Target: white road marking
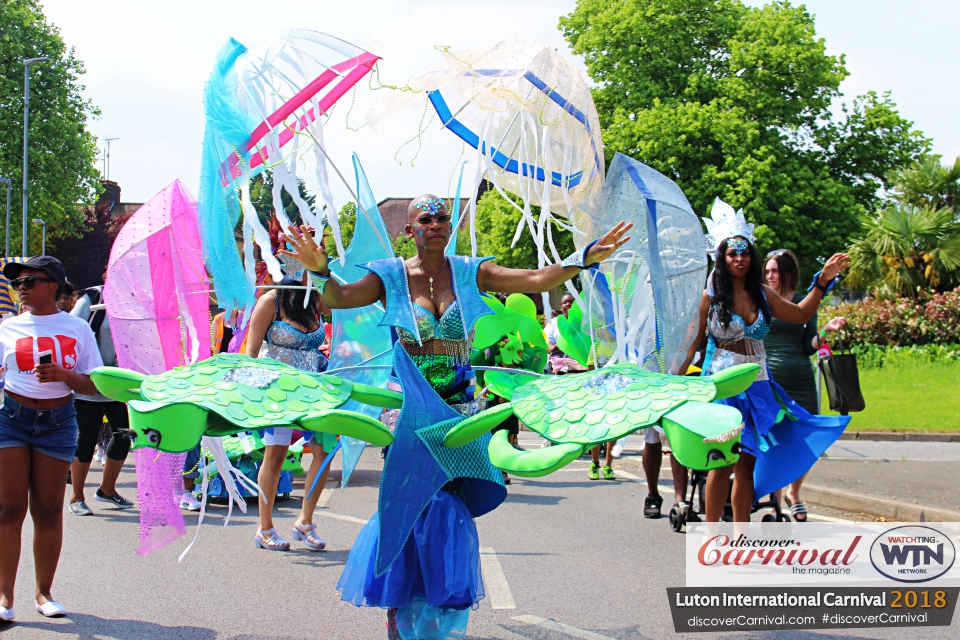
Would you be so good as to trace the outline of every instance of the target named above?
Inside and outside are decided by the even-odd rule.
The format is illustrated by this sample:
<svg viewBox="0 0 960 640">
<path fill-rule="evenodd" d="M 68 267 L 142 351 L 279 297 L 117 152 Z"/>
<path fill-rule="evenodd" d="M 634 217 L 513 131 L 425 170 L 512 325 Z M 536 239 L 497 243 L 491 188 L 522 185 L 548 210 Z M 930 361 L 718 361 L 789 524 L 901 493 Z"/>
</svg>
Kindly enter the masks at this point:
<svg viewBox="0 0 960 640">
<path fill-rule="evenodd" d="M 569 636 L 586 640 L 616 640 L 608 636 L 584 630 L 551 620 L 544 619 L 536 616 L 528 615 L 511 617 L 512 619 L 526 624 L 533 625 L 549 630 L 563 633 Z"/>
<path fill-rule="evenodd" d="M 813 520 L 827 522 L 853 522 L 850 520 L 827 516 L 808 512 L 807 516 L 808 520 Z"/>
<path fill-rule="evenodd" d="M 319 510 L 314 513 L 317 515 L 359 524 L 367 524 L 368 520 L 353 517 L 335 513 L 324 510 Z"/>
<path fill-rule="evenodd" d="M 516 608 L 508 583 L 493 548 L 487 547 L 480 547 L 482 577 L 486 593 L 490 598 L 491 605 L 494 610 L 511 610 Z"/>
<path fill-rule="evenodd" d="M 325 507 L 328 501 L 332 494 L 333 490 L 328 488 L 324 488 L 321 492 L 318 500 L 317 507 Z"/>
<path fill-rule="evenodd" d="M 647 483 L 645 479 L 620 469 L 614 469 L 614 472 L 617 476 L 627 480 L 637 482 L 646 485 Z M 670 495 L 674 494 L 674 487 L 658 484 L 658 490 L 661 494 Z"/>
</svg>

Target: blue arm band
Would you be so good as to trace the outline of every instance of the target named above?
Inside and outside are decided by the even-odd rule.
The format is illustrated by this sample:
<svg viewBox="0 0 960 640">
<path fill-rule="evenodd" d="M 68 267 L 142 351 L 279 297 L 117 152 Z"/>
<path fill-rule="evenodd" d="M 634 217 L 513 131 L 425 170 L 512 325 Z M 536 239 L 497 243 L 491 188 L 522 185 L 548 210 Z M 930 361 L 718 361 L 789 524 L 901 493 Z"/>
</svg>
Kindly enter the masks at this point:
<svg viewBox="0 0 960 640">
<path fill-rule="evenodd" d="M 813 277 L 813 280 L 811 284 L 808 288 L 808 292 L 812 291 L 816 286 L 818 279 L 822 272 L 822 270 L 816 273 Z M 834 286 L 836 282 L 836 278 L 833 278 L 826 286 L 826 293 L 830 292 Z"/>
</svg>

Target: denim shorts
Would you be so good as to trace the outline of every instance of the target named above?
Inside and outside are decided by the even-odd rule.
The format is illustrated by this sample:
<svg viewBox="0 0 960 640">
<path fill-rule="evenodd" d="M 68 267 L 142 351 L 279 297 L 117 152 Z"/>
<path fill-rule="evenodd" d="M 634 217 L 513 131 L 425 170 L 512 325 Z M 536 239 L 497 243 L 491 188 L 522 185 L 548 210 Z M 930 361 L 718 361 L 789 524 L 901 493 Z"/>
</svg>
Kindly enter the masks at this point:
<svg viewBox="0 0 960 640">
<path fill-rule="evenodd" d="M 38 410 L 25 407 L 5 394 L 3 405 L 0 409 L 0 448 L 24 447 L 29 448 L 56 459 L 73 463 L 77 446 L 78 428 L 73 400 L 69 399 L 66 403 L 51 410 Z"/>
</svg>

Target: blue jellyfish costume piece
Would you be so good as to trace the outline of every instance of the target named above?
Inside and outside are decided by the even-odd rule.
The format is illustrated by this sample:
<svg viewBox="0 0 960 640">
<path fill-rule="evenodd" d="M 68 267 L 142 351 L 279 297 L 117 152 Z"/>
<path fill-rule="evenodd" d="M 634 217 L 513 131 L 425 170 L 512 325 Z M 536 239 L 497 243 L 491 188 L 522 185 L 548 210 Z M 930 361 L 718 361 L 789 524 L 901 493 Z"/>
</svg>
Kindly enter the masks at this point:
<svg viewBox="0 0 960 640">
<path fill-rule="evenodd" d="M 352 381 L 380 387 L 386 386 L 390 368 L 349 368 L 360 366 L 374 367 L 392 364 L 392 340 L 389 327 L 380 326 L 385 313 L 380 303 L 353 309 L 336 309 L 332 311 L 332 334 L 329 370 L 337 370 L 337 375 Z M 340 282 L 354 282 L 368 273 L 358 265 L 375 260 L 395 257 L 394 251 L 370 186 L 357 155 L 353 154 L 352 158 L 356 177 L 358 208 L 353 238 L 344 256 L 344 264 L 331 262 L 330 269 Z M 364 449 L 366 442 L 341 435 L 340 441 L 343 455 L 343 474 L 341 486 L 345 487 Z M 375 418 L 379 416 L 381 408 L 351 400 L 343 407 L 348 410 L 360 412 Z"/>
<path fill-rule="evenodd" d="M 237 60 L 248 49 L 232 37 L 219 51 L 216 62 L 204 90 L 206 121 L 202 154 L 201 179 L 198 203 L 198 220 L 201 233 L 204 262 L 211 274 L 219 303 L 226 308 L 246 308 L 255 302 L 254 290 L 247 278 L 236 247 L 234 229 L 241 215 L 238 198 L 228 196 L 222 185 L 223 176 L 220 170 L 234 152 L 249 166 L 249 152 L 247 148 L 251 132 L 259 124 L 237 105 L 234 66 Z"/>
<path fill-rule="evenodd" d="M 362 606 L 397 609 L 396 620 L 401 637 L 423 639 L 464 638 L 469 612 L 484 596 L 480 567 L 479 539 L 473 518 L 496 508 L 507 496 L 500 471 L 489 462 L 487 451 L 490 434 L 458 449 L 447 449 L 442 444 L 445 434 L 464 418 L 432 389 L 402 346 L 397 343 L 394 354 L 394 369 L 401 382 L 404 399 L 381 479 L 378 511 L 360 532 L 337 586 L 343 600 Z"/>
</svg>

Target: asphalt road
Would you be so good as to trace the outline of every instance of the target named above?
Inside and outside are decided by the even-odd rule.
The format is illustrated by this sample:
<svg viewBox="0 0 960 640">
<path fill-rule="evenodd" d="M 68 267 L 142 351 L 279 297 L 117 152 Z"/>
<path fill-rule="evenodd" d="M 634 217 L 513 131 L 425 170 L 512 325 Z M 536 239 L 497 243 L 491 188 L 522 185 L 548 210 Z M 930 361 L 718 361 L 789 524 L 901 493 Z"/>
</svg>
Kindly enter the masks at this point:
<svg viewBox="0 0 960 640">
<path fill-rule="evenodd" d="M 44 619 L 32 610 L 33 569 L 28 518 L 17 590 L 18 623 L 0 627 L 2 640 L 148 640 L 373 639 L 385 637 L 383 611 L 341 603 L 334 587 L 355 536 L 376 507 L 380 460 L 376 450 L 367 450 L 350 488 L 330 490 L 316 519 L 329 550 L 317 554 L 296 546 L 288 554 L 254 549 L 256 502 L 224 528 L 225 507 L 214 507 L 204 523 L 196 546 L 181 564 L 176 559 L 195 531 L 196 514 L 188 515 L 188 535 L 147 557 L 137 556 L 138 511 L 120 512 L 91 501 L 96 516 L 80 518 L 65 514 L 65 543 L 54 594 L 67 606 L 70 616 L 57 620 Z M 632 480 L 591 481 L 586 478 L 585 463 L 578 461 L 563 471 L 538 480 L 513 479 L 506 504 L 478 520 L 488 596 L 471 616 L 470 639 L 610 640 L 675 637 L 664 588 L 684 585 L 684 536 L 670 532 L 666 520 L 650 521 L 641 516 L 645 486 Z M 762 632 L 701 636 L 714 638 L 815 640 L 840 637 L 901 639 L 904 629 L 866 629 L 834 634 L 827 632 Z M 960 620 L 951 627 L 910 630 L 912 638 L 960 638 Z M 299 501 L 279 502 L 277 520 L 282 533 L 289 532 Z M 121 478 L 120 491 L 132 498 L 136 494 L 131 463 Z M 91 498 L 100 474 L 95 465 L 87 495 Z M 329 488 L 340 476 L 334 471 Z"/>
</svg>

